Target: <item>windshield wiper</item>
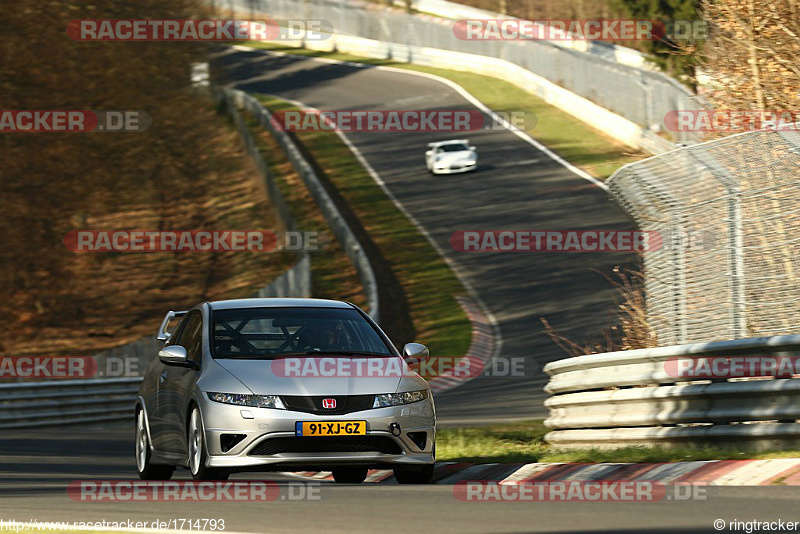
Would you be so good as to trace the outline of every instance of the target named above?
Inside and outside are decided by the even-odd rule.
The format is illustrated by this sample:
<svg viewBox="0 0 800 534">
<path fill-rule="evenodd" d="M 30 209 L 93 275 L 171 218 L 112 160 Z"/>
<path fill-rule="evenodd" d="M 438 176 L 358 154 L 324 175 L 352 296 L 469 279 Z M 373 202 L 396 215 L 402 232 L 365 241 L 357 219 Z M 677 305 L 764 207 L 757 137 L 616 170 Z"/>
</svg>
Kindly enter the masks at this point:
<svg viewBox="0 0 800 534">
<path fill-rule="evenodd" d="M 375 357 L 390 357 L 394 355 L 390 354 L 384 354 L 365 351 L 346 351 L 336 350 L 332 351 L 320 350 L 316 350 L 312 351 L 293 352 L 273 354 L 272 357 L 290 357 L 313 356 L 324 356 L 328 355 L 335 356 L 352 356 Z"/>
<path fill-rule="evenodd" d="M 318 351 L 303 351 L 289 352 L 270 354 L 247 354 L 233 355 L 217 356 L 217 358 L 226 359 L 272 359 L 290 357 L 334 356 L 369 357 L 376 357 L 385 358 L 395 356 L 391 354 L 386 354 L 363 351 L 326 351 L 322 350 Z"/>
<path fill-rule="evenodd" d="M 215 357 L 218 359 L 270 359 L 274 356 L 271 354 L 237 354 L 235 355 L 216 355 Z"/>
</svg>

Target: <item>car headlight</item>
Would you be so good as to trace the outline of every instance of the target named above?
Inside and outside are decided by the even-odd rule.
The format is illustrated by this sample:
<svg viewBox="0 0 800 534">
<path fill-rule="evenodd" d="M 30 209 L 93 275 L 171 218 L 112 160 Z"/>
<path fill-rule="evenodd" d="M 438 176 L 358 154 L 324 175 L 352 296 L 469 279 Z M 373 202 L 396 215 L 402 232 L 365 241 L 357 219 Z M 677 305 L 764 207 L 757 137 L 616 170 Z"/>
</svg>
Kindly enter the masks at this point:
<svg viewBox="0 0 800 534">
<path fill-rule="evenodd" d="M 279 396 L 269 395 L 265 396 L 261 395 L 241 394 L 236 394 L 209 392 L 207 394 L 210 400 L 217 402 L 241 406 L 278 409 L 286 409 L 286 408 Z"/>
<path fill-rule="evenodd" d="M 384 394 L 376 395 L 373 405 L 373 408 L 377 408 L 407 404 L 421 401 L 428 398 L 429 392 L 426 388 L 426 390 L 413 391 L 400 393 Z"/>
<path fill-rule="evenodd" d="M 468 160 L 464 162 L 464 165 L 469 166 L 474 165 L 476 164 L 476 160 Z"/>
</svg>

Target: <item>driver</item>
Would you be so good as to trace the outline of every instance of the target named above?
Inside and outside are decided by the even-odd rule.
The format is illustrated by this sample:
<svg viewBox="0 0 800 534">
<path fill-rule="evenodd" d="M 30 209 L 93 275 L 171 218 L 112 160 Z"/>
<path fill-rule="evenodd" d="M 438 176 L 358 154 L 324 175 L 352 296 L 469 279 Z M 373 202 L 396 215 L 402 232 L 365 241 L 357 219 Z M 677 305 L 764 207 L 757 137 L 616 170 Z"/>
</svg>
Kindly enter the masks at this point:
<svg viewBox="0 0 800 534">
<path fill-rule="evenodd" d="M 328 351 L 335 350 L 338 348 L 339 336 L 339 330 L 337 326 L 328 322 L 324 322 L 312 330 L 310 336 L 310 343 L 313 350 Z"/>
</svg>

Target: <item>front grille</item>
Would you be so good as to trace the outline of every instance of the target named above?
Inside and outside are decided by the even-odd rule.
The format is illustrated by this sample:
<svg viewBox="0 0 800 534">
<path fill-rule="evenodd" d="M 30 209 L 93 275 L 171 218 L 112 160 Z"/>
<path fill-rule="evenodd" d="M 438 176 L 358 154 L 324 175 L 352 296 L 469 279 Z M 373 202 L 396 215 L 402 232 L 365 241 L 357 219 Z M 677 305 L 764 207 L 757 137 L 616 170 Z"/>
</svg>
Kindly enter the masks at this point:
<svg viewBox="0 0 800 534">
<path fill-rule="evenodd" d="M 343 437 L 283 437 L 267 438 L 255 446 L 247 455 L 254 456 L 266 456 L 283 453 L 326 453 L 363 452 L 390 454 L 401 454 L 402 450 L 396 442 L 387 436 L 345 436 Z"/>
<path fill-rule="evenodd" d="M 330 415 L 338 415 L 371 409 L 374 401 L 374 395 L 353 395 L 349 396 L 280 396 L 288 410 L 315 414 Z M 334 399 L 336 402 L 336 408 L 332 409 L 323 408 L 322 403 L 323 399 Z"/>
</svg>

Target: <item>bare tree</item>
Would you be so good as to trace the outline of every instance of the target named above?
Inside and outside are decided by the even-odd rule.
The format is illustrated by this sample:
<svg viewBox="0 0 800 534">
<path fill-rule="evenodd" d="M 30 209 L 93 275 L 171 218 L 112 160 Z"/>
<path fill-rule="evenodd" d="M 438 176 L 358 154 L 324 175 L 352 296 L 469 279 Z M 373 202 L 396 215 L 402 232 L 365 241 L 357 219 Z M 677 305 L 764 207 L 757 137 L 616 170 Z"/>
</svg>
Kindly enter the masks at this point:
<svg viewBox="0 0 800 534">
<path fill-rule="evenodd" d="M 707 96 L 717 109 L 771 110 L 791 110 L 796 109 L 800 92 L 800 2 L 796 0 L 704 0 L 702 4 L 703 14 L 710 30 L 708 39 L 702 49 L 702 65 L 705 72 L 712 80 L 712 89 Z"/>
</svg>

